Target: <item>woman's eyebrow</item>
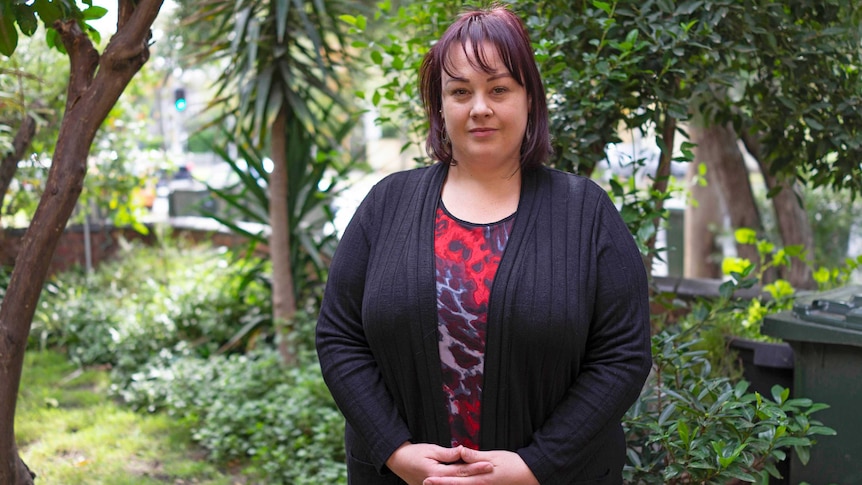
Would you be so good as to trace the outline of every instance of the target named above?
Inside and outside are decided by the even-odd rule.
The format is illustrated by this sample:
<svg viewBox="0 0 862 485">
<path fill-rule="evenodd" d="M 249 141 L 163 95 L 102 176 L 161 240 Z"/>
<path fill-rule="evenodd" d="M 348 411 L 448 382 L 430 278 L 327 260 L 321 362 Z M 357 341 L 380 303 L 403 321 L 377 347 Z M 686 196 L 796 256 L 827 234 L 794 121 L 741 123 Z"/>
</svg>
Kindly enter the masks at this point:
<svg viewBox="0 0 862 485">
<path fill-rule="evenodd" d="M 501 72 L 495 73 L 486 78 L 486 82 L 491 82 L 499 79 L 506 78 L 511 78 L 512 76 L 508 71 Z M 449 75 L 444 84 L 464 82 L 462 83 L 468 83 L 469 79 L 459 76 L 455 76 Z"/>
<path fill-rule="evenodd" d="M 460 83 L 458 82 L 466 83 L 470 81 L 468 79 L 464 77 L 456 76 L 449 75 L 447 79 L 445 80 L 444 84 L 455 83 Z"/>
<path fill-rule="evenodd" d="M 503 71 L 491 75 L 488 77 L 486 81 L 492 81 L 497 80 L 503 78 L 510 78 L 513 76 L 507 71 Z"/>
</svg>

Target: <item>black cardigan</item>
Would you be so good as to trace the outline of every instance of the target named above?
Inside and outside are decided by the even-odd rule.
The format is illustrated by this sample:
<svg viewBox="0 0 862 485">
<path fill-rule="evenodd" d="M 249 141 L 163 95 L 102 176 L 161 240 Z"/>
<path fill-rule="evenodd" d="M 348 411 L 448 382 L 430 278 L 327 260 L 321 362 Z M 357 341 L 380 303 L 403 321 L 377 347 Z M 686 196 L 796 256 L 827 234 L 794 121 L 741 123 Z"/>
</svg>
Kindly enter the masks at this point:
<svg viewBox="0 0 862 485">
<path fill-rule="evenodd" d="M 523 172 L 521 195 L 511 234 L 490 293 L 482 404 L 480 448 L 517 451 L 542 484 L 568 484 L 605 477 L 594 483 L 619 483 L 626 449 L 619 420 L 640 392 L 651 365 L 647 279 L 643 263 L 632 237 L 606 192 L 588 179 L 548 168 Z M 332 262 L 317 328 L 317 348 L 324 377 L 347 422 L 346 442 L 351 483 L 363 485 L 401 483 L 384 465 L 393 451 L 406 440 L 449 446 L 450 439 L 438 347 L 434 244 L 434 219 L 448 165 L 441 164 L 392 174 L 376 185 L 362 202 L 344 234 Z"/>
</svg>

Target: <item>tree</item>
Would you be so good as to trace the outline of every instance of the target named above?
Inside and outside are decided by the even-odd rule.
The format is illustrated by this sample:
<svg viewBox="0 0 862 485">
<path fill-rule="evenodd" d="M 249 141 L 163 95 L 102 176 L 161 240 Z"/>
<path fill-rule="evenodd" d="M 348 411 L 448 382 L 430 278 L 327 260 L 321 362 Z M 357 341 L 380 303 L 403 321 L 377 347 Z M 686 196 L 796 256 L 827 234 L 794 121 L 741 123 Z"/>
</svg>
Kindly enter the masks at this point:
<svg viewBox="0 0 862 485">
<path fill-rule="evenodd" d="M 117 32 L 100 54 L 89 37 L 98 33 L 85 21 L 104 16 L 104 9 L 90 5 L 82 11 L 75 2 L 40 0 L 30 3 L 21 3 L 4 0 L 0 7 L 0 53 L 11 56 L 17 47 L 18 29 L 25 35 L 32 35 L 36 30 L 38 17 L 49 29 L 48 41 L 67 53 L 70 65 L 65 109 L 44 194 L 22 242 L 0 311 L 0 483 L 15 485 L 33 483 L 33 475 L 19 457 L 14 435 L 14 418 L 23 360 L 33 316 L 54 250 L 81 192 L 87 168 L 86 162 L 92 142 L 101 124 L 129 82 L 149 57 L 150 29 L 162 5 L 162 0 L 118 0 Z"/>
<path fill-rule="evenodd" d="M 305 2 L 298 0 L 273 0 L 262 2 L 251 0 L 202 0 L 189 2 L 195 8 L 184 8 L 184 25 L 197 25 L 190 32 L 189 39 L 203 39 L 199 60 L 220 65 L 223 73 L 216 82 L 217 89 L 213 106 L 227 107 L 221 120 L 233 122 L 237 133 L 252 134 L 258 146 L 268 146 L 273 168 L 268 177 L 270 235 L 269 242 L 272 270 L 273 319 L 279 332 L 281 357 L 288 364 L 295 363 L 296 356 L 288 344 L 292 321 L 297 309 L 298 282 L 294 277 L 298 272 L 295 248 L 299 241 L 291 240 L 291 230 L 298 226 L 297 216 L 303 208 L 291 207 L 289 201 L 297 199 L 297 189 L 313 190 L 317 188 L 297 186 L 287 175 L 311 165 L 314 148 L 321 137 L 336 140 L 344 121 L 350 117 L 346 111 L 337 112 L 332 106 L 347 106 L 337 89 L 348 80 L 337 72 L 349 58 L 350 51 L 343 37 L 344 26 L 337 18 L 337 13 L 352 10 L 351 6 L 338 0 L 319 2 Z M 308 146 L 311 150 L 295 150 L 300 146 Z"/>
<path fill-rule="evenodd" d="M 557 143 L 557 167 L 589 173 L 604 157 L 604 146 L 617 140 L 618 128 L 655 132 L 664 157 L 653 179 L 652 198 L 663 192 L 664 163 L 671 159 L 678 135 L 701 142 L 701 156 L 708 142 L 725 147 L 722 155 L 708 157 L 707 170 L 718 188 L 739 165 L 742 155 L 732 140 L 744 140 L 749 153 L 761 164 L 786 246 L 809 243 L 809 231 L 793 232 L 793 228 L 808 226 L 794 193 L 802 183 L 861 192 L 862 178 L 857 164 L 862 154 L 862 113 L 862 78 L 859 71 L 860 9 L 854 1 L 841 0 L 782 3 L 754 0 L 682 1 L 546 1 L 518 3 L 532 30 L 551 97 L 552 125 Z M 733 201 L 731 217 L 739 224 L 755 223 L 759 218 L 751 202 L 751 186 L 747 177 L 741 183 L 722 186 L 723 200 Z M 807 286 L 811 273 L 799 271 L 788 276 L 795 285 Z M 698 162 L 696 150 L 688 158 Z M 683 142 L 683 150 L 696 148 Z M 651 206 L 661 212 L 660 203 Z"/>
</svg>

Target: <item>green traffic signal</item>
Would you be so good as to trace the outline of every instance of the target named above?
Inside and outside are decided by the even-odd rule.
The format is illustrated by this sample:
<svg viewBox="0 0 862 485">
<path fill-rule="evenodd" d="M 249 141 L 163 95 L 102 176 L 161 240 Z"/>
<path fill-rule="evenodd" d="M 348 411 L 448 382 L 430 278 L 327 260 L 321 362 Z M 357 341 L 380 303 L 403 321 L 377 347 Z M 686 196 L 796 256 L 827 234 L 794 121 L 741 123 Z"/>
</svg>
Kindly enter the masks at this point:
<svg viewBox="0 0 862 485">
<path fill-rule="evenodd" d="M 177 111 L 184 111 L 187 107 L 187 103 L 186 96 L 184 88 L 177 88 L 174 93 L 175 95 L 175 107 Z"/>
</svg>

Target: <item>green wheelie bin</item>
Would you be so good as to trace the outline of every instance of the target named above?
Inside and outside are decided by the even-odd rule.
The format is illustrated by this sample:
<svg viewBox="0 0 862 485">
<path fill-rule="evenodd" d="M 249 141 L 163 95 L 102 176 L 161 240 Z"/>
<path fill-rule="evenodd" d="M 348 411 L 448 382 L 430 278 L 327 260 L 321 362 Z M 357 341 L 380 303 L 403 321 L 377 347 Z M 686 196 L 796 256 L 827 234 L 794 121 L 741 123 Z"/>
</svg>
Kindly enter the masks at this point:
<svg viewBox="0 0 862 485">
<path fill-rule="evenodd" d="M 804 467 L 794 455 L 790 468 L 790 484 L 805 482 L 813 485 L 826 484 L 862 484 L 862 286 L 855 285 L 824 292 L 814 293 L 798 297 L 792 310 L 768 316 L 763 322 L 762 333 L 782 339 L 790 344 L 794 352 L 794 395 L 811 399 L 815 402 L 828 404 L 830 408 L 816 412 L 814 418 L 837 431 L 836 436 L 818 436 L 816 444 L 811 448 L 810 461 Z"/>
</svg>

